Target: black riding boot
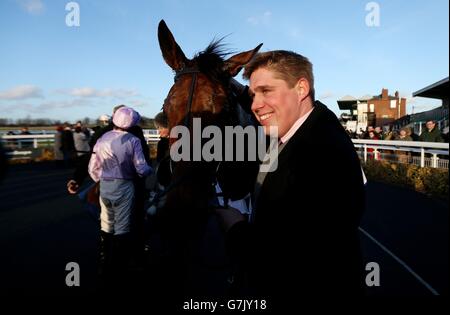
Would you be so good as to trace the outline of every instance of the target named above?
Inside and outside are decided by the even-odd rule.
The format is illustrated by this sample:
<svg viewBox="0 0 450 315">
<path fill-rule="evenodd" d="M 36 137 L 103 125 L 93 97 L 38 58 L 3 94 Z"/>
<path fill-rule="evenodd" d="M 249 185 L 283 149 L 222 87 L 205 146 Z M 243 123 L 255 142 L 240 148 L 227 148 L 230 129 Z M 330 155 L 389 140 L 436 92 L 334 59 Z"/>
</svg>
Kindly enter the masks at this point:
<svg viewBox="0 0 450 315">
<path fill-rule="evenodd" d="M 100 240 L 98 260 L 98 274 L 103 284 L 107 284 L 108 281 L 111 276 L 113 269 L 113 234 L 105 232 L 101 230 L 100 233 Z"/>
<path fill-rule="evenodd" d="M 131 240 L 130 233 L 127 233 L 119 235 L 114 235 L 113 240 L 113 250 L 112 254 L 114 274 L 114 286 L 120 286 L 124 285 L 127 279 L 127 274 L 128 266 L 130 261 L 131 249 Z"/>
</svg>

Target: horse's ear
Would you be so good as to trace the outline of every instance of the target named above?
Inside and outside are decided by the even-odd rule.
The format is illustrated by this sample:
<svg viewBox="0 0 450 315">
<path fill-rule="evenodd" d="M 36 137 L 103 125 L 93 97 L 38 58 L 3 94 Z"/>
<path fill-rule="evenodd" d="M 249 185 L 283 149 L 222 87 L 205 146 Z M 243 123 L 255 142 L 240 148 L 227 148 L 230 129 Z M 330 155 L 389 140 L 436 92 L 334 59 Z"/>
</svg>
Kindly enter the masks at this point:
<svg viewBox="0 0 450 315">
<path fill-rule="evenodd" d="M 158 37 L 160 48 L 162 52 L 163 57 L 167 64 L 175 71 L 177 71 L 183 68 L 188 60 L 185 56 L 182 50 L 176 42 L 172 34 L 164 21 L 165 20 L 161 20 L 158 27 Z"/>
<path fill-rule="evenodd" d="M 229 72 L 232 77 L 236 76 L 245 64 L 247 64 L 254 56 L 259 50 L 263 44 L 261 42 L 255 49 L 240 53 L 235 55 L 231 57 L 227 60 L 225 61 L 224 70 L 225 71 Z"/>
</svg>

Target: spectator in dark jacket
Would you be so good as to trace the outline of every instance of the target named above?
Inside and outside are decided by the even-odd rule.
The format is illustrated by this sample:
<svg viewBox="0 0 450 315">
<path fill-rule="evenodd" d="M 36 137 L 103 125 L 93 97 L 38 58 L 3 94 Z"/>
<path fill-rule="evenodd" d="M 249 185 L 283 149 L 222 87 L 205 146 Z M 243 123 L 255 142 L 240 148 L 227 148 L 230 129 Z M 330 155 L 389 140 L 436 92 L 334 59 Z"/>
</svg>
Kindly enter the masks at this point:
<svg viewBox="0 0 450 315">
<path fill-rule="evenodd" d="M 31 133 L 29 131 L 28 127 L 23 127 L 21 130 L 20 135 L 30 135 Z"/>
<path fill-rule="evenodd" d="M 165 187 L 169 184 L 171 176 L 170 171 L 169 146 L 169 135 L 168 122 L 166 114 L 160 111 L 155 117 L 155 124 L 159 132 L 160 138 L 157 147 L 157 155 L 156 159 L 158 171 L 157 176 L 158 183 Z"/>
<path fill-rule="evenodd" d="M 444 142 L 440 131 L 437 127 L 435 121 L 431 120 L 430 120 L 426 122 L 426 128 L 421 134 L 419 138 L 419 141 L 426 142 Z"/>
<path fill-rule="evenodd" d="M 64 155 L 62 149 L 62 138 L 64 129 L 63 126 L 59 125 L 56 128 L 56 132 L 54 140 L 54 159 L 57 166 L 61 167 L 63 164 L 64 159 Z"/>
<path fill-rule="evenodd" d="M 2 146 L 0 142 L 0 182 L 6 173 L 7 165 L 7 158 Z"/>
<path fill-rule="evenodd" d="M 407 136 L 410 136 L 413 142 L 414 141 L 419 141 L 419 137 L 414 131 L 411 127 L 407 127 L 409 128 L 406 128 Z"/>
<path fill-rule="evenodd" d="M 64 159 L 64 163 L 66 167 L 70 165 L 72 161 L 75 157 L 76 150 L 75 147 L 73 135 L 71 128 L 71 126 L 66 122 L 64 125 L 64 129 L 62 133 L 61 145 L 61 149 L 63 153 Z"/>
</svg>

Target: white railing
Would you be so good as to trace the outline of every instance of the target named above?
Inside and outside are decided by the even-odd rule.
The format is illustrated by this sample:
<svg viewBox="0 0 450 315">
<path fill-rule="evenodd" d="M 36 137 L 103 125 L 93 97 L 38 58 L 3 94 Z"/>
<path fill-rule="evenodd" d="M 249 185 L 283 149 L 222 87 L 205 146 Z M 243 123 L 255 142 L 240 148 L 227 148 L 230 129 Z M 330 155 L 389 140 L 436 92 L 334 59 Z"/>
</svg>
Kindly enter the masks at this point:
<svg viewBox="0 0 450 315">
<path fill-rule="evenodd" d="M 383 160 L 390 160 L 402 163 L 411 163 L 416 164 L 422 167 L 444 168 L 448 169 L 449 143 L 443 143 L 421 142 L 383 140 L 351 139 L 357 149 L 361 159 L 366 163 L 368 159 Z M 31 154 L 31 151 L 16 151 L 19 149 L 37 149 L 40 143 L 44 142 L 48 145 L 53 146 L 55 134 L 48 134 L 46 135 L 2 135 L 0 139 L 5 149 L 9 150 L 8 155 L 21 156 Z M 160 136 L 152 130 L 145 130 L 144 135 L 148 143 L 159 141 Z M 389 152 L 393 150 L 396 154 Z"/>
<path fill-rule="evenodd" d="M 50 145 L 53 145 L 55 136 L 54 134 L 49 134 L 45 135 L 4 135 L 0 137 L 0 141 L 5 145 L 5 147 L 13 146 L 16 148 L 20 149 L 24 147 L 28 148 L 32 147 L 35 149 L 39 147 L 39 143 L 45 142 L 46 143 L 50 143 Z M 149 133 L 144 133 L 144 136 L 147 142 L 152 142 L 159 141 L 159 134 Z"/>
<path fill-rule="evenodd" d="M 38 143 L 43 142 L 49 142 L 53 143 L 55 135 L 53 134 L 49 134 L 47 135 L 4 135 L 0 137 L 1 141 L 5 147 L 12 147 L 20 149 L 24 147 L 31 148 L 29 147 L 38 148 Z"/>
<path fill-rule="evenodd" d="M 392 160 L 403 163 L 412 163 L 423 167 L 427 166 L 435 168 L 448 168 L 449 144 L 447 143 L 421 142 L 402 141 L 382 140 L 352 139 L 356 149 L 357 148 L 362 160 L 366 163 L 368 159 L 383 160 L 381 159 Z M 396 155 L 385 151 L 393 151 L 397 153 Z M 442 156 L 447 157 L 446 159 Z"/>
<path fill-rule="evenodd" d="M 44 146 L 53 146 L 54 144 L 55 134 L 32 134 L 28 135 L 4 135 L 0 136 L 0 141 L 5 149 L 7 150 L 6 154 L 12 157 L 17 158 L 25 158 L 29 157 L 32 153 L 31 149 L 38 149 L 40 144 L 44 144 Z M 158 142 L 160 138 L 159 134 L 153 130 L 144 130 L 144 136 L 148 143 Z"/>
</svg>

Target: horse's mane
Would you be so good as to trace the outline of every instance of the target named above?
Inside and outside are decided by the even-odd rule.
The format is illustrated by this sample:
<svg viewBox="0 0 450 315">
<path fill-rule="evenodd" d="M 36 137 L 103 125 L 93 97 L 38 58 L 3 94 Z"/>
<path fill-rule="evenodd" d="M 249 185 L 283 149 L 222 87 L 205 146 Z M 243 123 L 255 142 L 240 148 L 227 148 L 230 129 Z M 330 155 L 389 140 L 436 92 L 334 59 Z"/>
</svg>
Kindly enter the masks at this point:
<svg viewBox="0 0 450 315">
<path fill-rule="evenodd" d="M 228 50 L 223 42 L 224 37 L 211 42 L 205 50 L 199 53 L 194 57 L 192 61 L 196 64 L 199 70 L 206 75 L 211 79 L 215 81 L 222 82 L 229 79 L 229 75 L 223 70 L 225 57 L 233 52 Z"/>
</svg>

